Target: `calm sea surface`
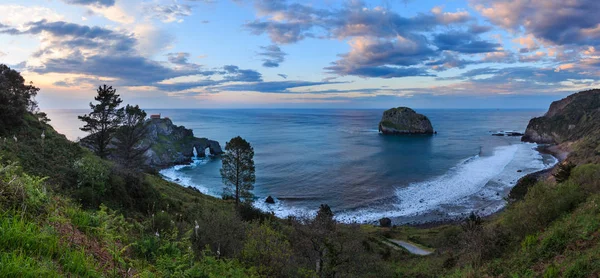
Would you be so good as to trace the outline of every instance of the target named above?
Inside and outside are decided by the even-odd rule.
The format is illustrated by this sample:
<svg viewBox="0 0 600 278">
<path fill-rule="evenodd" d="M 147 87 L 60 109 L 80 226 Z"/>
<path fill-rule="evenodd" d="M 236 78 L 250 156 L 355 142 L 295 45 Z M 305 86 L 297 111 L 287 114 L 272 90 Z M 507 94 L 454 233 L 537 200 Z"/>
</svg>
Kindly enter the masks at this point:
<svg viewBox="0 0 600 278">
<path fill-rule="evenodd" d="M 428 116 L 438 134 L 433 136 L 384 136 L 378 133 L 377 126 L 384 110 L 148 110 L 147 113 L 159 113 L 172 119 L 174 123 L 193 129 L 195 135 L 219 141 L 222 147 L 231 138 L 240 135 L 254 146 L 257 179 L 254 192 L 257 197 L 256 207 L 282 215 L 313 213 L 323 202 L 331 206 L 339 220 L 347 222 L 371 222 L 383 217 L 391 217 L 397 223 L 438 220 L 446 218 L 459 217 L 472 211 L 488 214 L 503 208 L 504 198 L 517 179 L 528 173 L 552 166 L 556 161 L 553 157 L 538 153 L 535 149 L 536 145 L 521 143 L 518 137 L 503 137 L 491 136 L 491 132 L 513 130 L 523 132 L 529 120 L 544 113 L 540 110 L 416 110 Z M 222 186 L 219 170 L 221 163 L 219 157 L 195 161 L 192 165 L 175 167 L 160 172 L 167 178 L 186 186 L 191 185 L 210 195 L 221 196 Z M 82 110 L 49 110 L 49 115 L 55 128 L 73 140 L 86 135 L 77 129 L 81 124 L 75 117 L 88 111 Z M 278 203 L 268 206 L 263 201 L 270 194 Z"/>
</svg>

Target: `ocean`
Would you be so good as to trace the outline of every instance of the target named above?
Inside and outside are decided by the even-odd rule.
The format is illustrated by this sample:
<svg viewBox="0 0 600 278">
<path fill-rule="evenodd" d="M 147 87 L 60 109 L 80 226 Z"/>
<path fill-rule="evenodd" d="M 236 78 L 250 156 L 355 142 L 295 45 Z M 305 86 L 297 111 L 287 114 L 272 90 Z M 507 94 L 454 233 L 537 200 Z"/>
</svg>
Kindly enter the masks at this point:
<svg viewBox="0 0 600 278">
<path fill-rule="evenodd" d="M 520 142 L 520 137 L 503 137 L 490 135 L 497 131 L 524 131 L 530 118 L 544 114 L 543 110 L 440 110 L 416 109 L 429 117 L 438 135 L 386 136 L 378 133 L 378 124 L 384 110 L 267 109 L 243 110 L 163 110 L 146 110 L 150 114 L 160 113 L 178 124 L 194 130 L 196 136 L 217 140 L 223 148 L 228 140 L 239 135 L 249 141 L 254 148 L 256 169 L 255 206 L 265 211 L 272 211 L 278 216 L 315 214 L 320 204 L 329 204 L 339 221 L 346 222 L 373 223 L 383 217 L 392 218 L 395 224 L 436 221 L 459 218 L 474 212 L 486 216 L 503 208 L 507 194 L 521 176 L 553 166 L 557 161 L 554 157 L 537 152 L 535 144 Z M 206 194 L 221 197 L 223 187 L 219 172 L 222 163 L 217 156 L 160 171 L 165 178 L 187 186 L 193 186 Z M 77 129 L 81 124 L 76 117 L 87 110 L 49 110 L 49 115 L 55 128 L 72 140 L 86 135 Z M 265 204 L 264 199 L 269 195 L 275 198 L 276 204 Z"/>
</svg>

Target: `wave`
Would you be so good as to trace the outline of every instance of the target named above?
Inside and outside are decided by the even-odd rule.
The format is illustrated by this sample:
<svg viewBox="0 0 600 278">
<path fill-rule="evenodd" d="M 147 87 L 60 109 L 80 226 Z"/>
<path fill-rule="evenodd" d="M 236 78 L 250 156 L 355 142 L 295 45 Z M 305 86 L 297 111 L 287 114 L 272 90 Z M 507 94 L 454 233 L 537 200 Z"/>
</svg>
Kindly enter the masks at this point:
<svg viewBox="0 0 600 278">
<path fill-rule="evenodd" d="M 545 162 L 543 156 L 536 150 L 537 144 L 522 143 L 513 145 L 497 147 L 491 156 L 482 157 L 478 155 L 465 159 L 445 174 L 426 181 L 413 183 L 405 187 L 395 189 L 396 201 L 393 205 L 393 209 L 368 208 L 338 213 L 337 219 L 343 222 L 354 222 L 365 223 L 372 222 L 384 217 L 398 218 L 403 217 L 413 219 L 417 216 L 429 214 L 438 218 L 451 218 L 461 216 L 476 210 L 481 214 L 486 215 L 496 212 L 505 206 L 504 195 L 522 176 L 554 166 L 559 161 L 553 157 L 549 162 Z"/>
<path fill-rule="evenodd" d="M 176 165 L 170 168 L 164 169 L 158 172 L 165 179 L 172 182 L 176 183 L 185 187 L 192 187 L 197 189 L 203 194 L 212 196 L 216 197 L 220 197 L 211 192 L 207 187 L 197 184 L 193 182 L 191 177 L 180 170 L 188 168 L 194 168 L 198 166 L 203 165 L 209 162 L 210 157 L 195 159 L 189 164 L 185 165 Z"/>
</svg>

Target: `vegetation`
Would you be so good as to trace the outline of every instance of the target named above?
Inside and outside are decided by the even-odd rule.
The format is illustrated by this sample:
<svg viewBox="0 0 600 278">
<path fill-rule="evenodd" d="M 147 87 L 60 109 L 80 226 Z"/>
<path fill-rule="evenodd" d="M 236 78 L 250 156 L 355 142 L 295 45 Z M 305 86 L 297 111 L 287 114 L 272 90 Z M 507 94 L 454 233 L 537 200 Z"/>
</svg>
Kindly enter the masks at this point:
<svg viewBox="0 0 600 278">
<path fill-rule="evenodd" d="M 222 167 L 220 171 L 225 188 L 225 195 L 233 196 L 235 200 L 236 206 L 239 205 L 240 199 L 243 198 L 247 200 L 251 200 L 253 195 L 250 191 L 254 189 L 255 175 L 255 168 L 253 159 L 254 155 L 254 151 L 250 143 L 238 136 L 227 142 L 225 148 L 226 152 L 222 157 Z"/>
<path fill-rule="evenodd" d="M 136 105 L 137 106 L 126 105 L 124 112 L 124 117 L 122 120 L 122 124 L 116 132 L 115 134 L 116 146 L 112 152 L 114 155 L 116 161 L 125 167 L 133 169 L 137 169 L 144 165 L 144 153 L 152 146 L 150 145 L 142 146 L 141 143 L 148 134 L 146 119 L 147 113 Z"/>
<path fill-rule="evenodd" d="M 102 158 L 106 158 L 109 153 L 108 146 L 110 143 L 115 132 L 120 125 L 124 116 L 124 110 L 118 108 L 122 102 L 120 95 L 116 94 L 116 90 L 109 86 L 104 85 L 99 87 L 97 91 L 97 95 L 94 99 L 99 103 L 96 104 L 90 103 L 91 112 L 92 113 L 77 117 L 86 124 L 80 130 L 91 133 L 91 139 L 96 154 Z"/>
<path fill-rule="evenodd" d="M 130 169 L 112 161 L 104 159 L 69 141 L 32 112 L 24 112 L 20 121 L 7 128 L 18 140 L 0 140 L 0 277 L 595 277 L 600 271 L 600 165 L 593 163 L 579 163 L 554 180 L 528 181 L 529 185 L 500 213 L 484 219 L 474 213 L 460 223 L 424 228 L 405 226 L 380 227 L 371 225 L 349 225 L 336 222 L 330 208 L 323 203 L 316 215 L 281 219 L 257 210 L 248 204 L 209 197 L 192 188 L 185 188 L 152 174 Z M 388 239 L 405 240 L 436 251 L 430 256 L 415 256 L 391 243 Z M 244 146 L 244 162 L 252 161 L 253 148 L 242 139 L 233 139 L 237 146 Z M 255 179 L 253 170 L 251 178 L 241 179 L 242 183 Z M 250 174 L 251 163 L 243 167 Z"/>
<path fill-rule="evenodd" d="M 40 89 L 31 85 L 25 85 L 25 79 L 16 71 L 3 64 L 0 64 L 0 135 L 9 136 L 9 132 L 22 125 L 24 116 L 29 111 L 33 112 L 38 108 L 34 98 Z"/>
</svg>

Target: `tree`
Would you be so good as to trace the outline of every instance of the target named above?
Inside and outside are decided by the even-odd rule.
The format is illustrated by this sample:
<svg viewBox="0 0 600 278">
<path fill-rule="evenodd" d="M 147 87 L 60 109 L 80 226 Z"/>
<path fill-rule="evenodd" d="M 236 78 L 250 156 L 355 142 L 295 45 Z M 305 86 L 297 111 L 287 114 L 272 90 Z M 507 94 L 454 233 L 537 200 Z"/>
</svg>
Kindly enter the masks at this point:
<svg viewBox="0 0 600 278">
<path fill-rule="evenodd" d="M 134 106 L 128 105 L 125 108 L 122 126 L 117 131 L 114 136 L 116 142 L 113 151 L 114 156 L 118 162 L 128 168 L 135 169 L 143 164 L 144 154 L 152 145 L 143 146 L 142 142 L 148 133 L 146 118 L 147 114 L 144 110 L 140 109 L 138 105 Z"/>
<path fill-rule="evenodd" d="M 90 103 L 91 112 L 92 113 L 77 117 L 86 123 L 80 130 L 91 133 L 90 138 L 97 155 L 105 159 L 109 153 L 108 148 L 107 148 L 116 130 L 122 122 L 123 114 L 124 112 L 122 108 L 118 108 L 122 101 L 120 95 L 116 94 L 116 90 L 109 86 L 103 85 L 98 88 L 97 95 L 94 99 L 100 103 L 96 104 Z"/>
<path fill-rule="evenodd" d="M 25 85 L 25 81 L 19 72 L 16 71 L 3 64 L 0 64 L 0 134 L 6 134 L 11 130 L 19 126 L 23 123 L 23 117 L 26 112 L 36 110 L 37 104 L 34 99 L 40 89 L 33 86 L 32 83 Z"/>
<path fill-rule="evenodd" d="M 253 195 L 250 191 L 254 189 L 255 175 L 255 168 L 253 159 L 254 155 L 254 151 L 250 143 L 238 136 L 227 142 L 225 148 L 226 152 L 222 157 L 222 167 L 220 170 L 223 182 L 225 186 L 224 191 L 234 197 L 236 202 L 236 206 L 239 205 L 240 198 L 248 199 L 253 197 Z"/>
</svg>

